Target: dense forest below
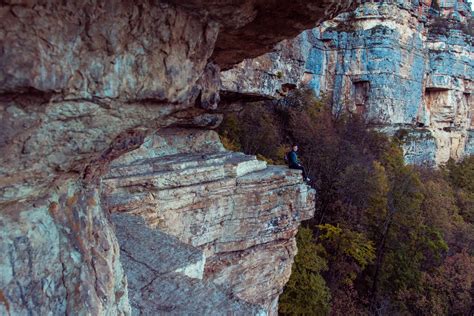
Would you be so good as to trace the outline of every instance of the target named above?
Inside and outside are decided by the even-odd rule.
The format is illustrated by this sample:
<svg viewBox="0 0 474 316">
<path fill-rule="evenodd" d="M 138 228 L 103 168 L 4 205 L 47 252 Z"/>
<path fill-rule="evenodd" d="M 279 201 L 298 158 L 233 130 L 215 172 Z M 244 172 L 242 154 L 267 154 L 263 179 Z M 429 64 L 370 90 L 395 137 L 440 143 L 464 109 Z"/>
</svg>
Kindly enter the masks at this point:
<svg viewBox="0 0 474 316">
<path fill-rule="evenodd" d="M 295 258 L 291 277 L 279 302 L 279 312 L 284 315 L 390 315 L 401 314 L 424 315 L 474 315 L 474 157 L 468 157 L 458 163 L 451 161 L 437 169 L 405 164 L 400 146 L 403 139 L 403 131 L 391 139 L 366 125 L 363 118 L 347 113 L 336 113 L 326 101 L 315 98 L 309 91 L 296 90 L 283 100 L 256 102 L 240 111 L 227 113 L 219 131 L 223 142 L 228 149 L 254 154 L 270 163 L 283 164 L 283 158 L 293 142 L 300 146 L 299 156 L 312 179 L 311 185 L 317 190 L 316 213 L 314 219 L 304 223 L 297 236 L 299 251 Z"/>
</svg>

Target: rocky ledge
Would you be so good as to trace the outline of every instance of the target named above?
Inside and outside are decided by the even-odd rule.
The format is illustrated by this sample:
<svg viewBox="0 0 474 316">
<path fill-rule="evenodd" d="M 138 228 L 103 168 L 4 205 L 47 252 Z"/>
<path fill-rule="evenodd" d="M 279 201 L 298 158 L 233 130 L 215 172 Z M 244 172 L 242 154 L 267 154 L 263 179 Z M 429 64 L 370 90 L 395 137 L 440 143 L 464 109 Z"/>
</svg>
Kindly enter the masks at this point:
<svg viewBox="0 0 474 316">
<path fill-rule="evenodd" d="M 114 222 L 118 221 L 117 234 L 122 254 L 123 266 L 128 277 L 131 306 L 142 310 L 151 306 L 160 311 L 186 311 L 186 309 L 218 312 L 246 310 L 252 304 L 252 315 L 258 312 L 276 314 L 278 297 L 289 277 L 296 248 L 295 237 L 300 221 L 313 217 L 315 192 L 303 183 L 300 172 L 277 166 L 267 166 L 265 162 L 244 154 L 226 151 L 222 146 L 215 132 L 200 130 L 171 130 L 161 131 L 149 137 L 143 146 L 115 161 L 110 171 L 103 181 L 103 198 L 109 211 L 115 214 L 130 214 L 145 219 L 132 225 L 120 224 L 125 220 L 113 214 Z M 168 288 L 175 288 L 184 293 L 192 292 L 191 300 L 202 296 L 208 299 L 198 301 L 198 306 L 188 305 L 186 300 L 178 296 L 171 300 L 157 300 L 169 291 L 163 291 L 163 284 Z M 142 278 L 143 270 L 137 271 L 137 265 L 130 264 L 130 260 L 144 262 L 145 269 L 153 271 Z M 215 291 L 190 278 L 196 278 L 213 285 Z M 146 294 L 139 294 L 147 283 Z M 146 230 L 156 237 L 146 237 Z M 129 256 L 129 252 L 135 252 L 134 259 Z M 176 239 L 170 248 L 170 238 Z M 170 277 L 171 272 L 179 278 Z"/>
<path fill-rule="evenodd" d="M 146 1 L 104 0 L 70 1 L 47 0 L 43 1 L 2 1 L 0 8 L 0 182 L 0 255 L 0 314 L 21 315 L 65 314 L 128 315 L 137 305 L 135 289 L 139 288 L 119 248 L 127 246 L 119 242 L 113 224 L 107 210 L 142 214 L 148 228 L 167 235 L 202 252 L 206 258 L 201 281 L 180 271 L 192 269 L 181 263 L 174 269 L 163 269 L 147 264 L 161 276 L 156 282 L 167 282 L 179 274 L 184 284 L 159 294 L 168 301 L 185 304 L 174 289 L 193 288 L 196 302 L 208 294 L 199 290 L 208 286 L 213 304 L 225 296 L 230 298 L 223 306 L 263 310 L 235 300 L 244 300 L 274 311 L 276 299 L 289 273 L 295 247 L 293 238 L 299 220 L 310 216 L 313 193 L 302 184 L 298 174 L 281 167 L 268 167 L 254 158 L 224 151 L 215 134 L 172 132 L 167 127 L 212 128 L 219 124 L 221 117 L 213 111 L 219 102 L 220 68 L 228 68 L 248 57 L 253 57 L 271 49 L 274 44 L 350 8 L 355 2 L 350 0 L 317 2 L 273 0 L 226 1 Z M 149 303 L 164 302 L 156 296 L 150 296 Z M 162 148 L 164 137 L 173 143 Z"/>
</svg>

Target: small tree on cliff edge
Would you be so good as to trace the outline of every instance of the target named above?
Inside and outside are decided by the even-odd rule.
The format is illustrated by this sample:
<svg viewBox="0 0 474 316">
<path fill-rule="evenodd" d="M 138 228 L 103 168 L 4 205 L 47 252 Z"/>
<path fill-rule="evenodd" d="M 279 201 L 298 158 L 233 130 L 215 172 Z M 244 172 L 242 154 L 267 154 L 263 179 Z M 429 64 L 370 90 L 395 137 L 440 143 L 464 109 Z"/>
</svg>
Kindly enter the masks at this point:
<svg viewBox="0 0 474 316">
<path fill-rule="evenodd" d="M 312 230 L 307 228 L 301 227 L 297 235 L 298 251 L 292 269 L 292 273 L 283 293 L 280 297 L 279 302 L 279 312 L 283 315 L 328 315 L 330 308 L 330 293 L 325 281 L 319 272 L 327 270 L 327 263 L 323 258 L 324 249 L 321 245 L 314 243 Z"/>
</svg>

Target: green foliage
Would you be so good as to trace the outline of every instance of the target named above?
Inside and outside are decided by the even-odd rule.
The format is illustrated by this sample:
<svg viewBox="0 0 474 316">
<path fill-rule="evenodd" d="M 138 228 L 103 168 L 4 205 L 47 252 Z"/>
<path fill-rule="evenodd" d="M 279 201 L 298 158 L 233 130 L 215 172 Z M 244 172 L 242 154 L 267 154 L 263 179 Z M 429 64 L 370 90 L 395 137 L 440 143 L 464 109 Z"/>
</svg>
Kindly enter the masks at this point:
<svg viewBox="0 0 474 316">
<path fill-rule="evenodd" d="M 241 151 L 241 147 L 239 143 L 233 139 L 229 138 L 229 137 L 224 135 L 220 135 L 220 139 L 222 144 L 223 144 L 224 148 L 230 151 Z"/>
<path fill-rule="evenodd" d="M 258 160 L 262 160 L 268 163 L 269 164 L 275 164 L 275 162 L 270 158 L 268 158 L 260 154 L 256 154 L 258 155 L 256 156 Z"/>
<path fill-rule="evenodd" d="M 300 148 L 299 154 L 317 191 L 315 218 L 306 224 L 310 229 L 302 229 L 298 235 L 298 251 L 290 280 L 280 300 L 280 313 L 295 315 L 336 315 L 373 314 L 412 314 L 416 315 L 469 314 L 472 304 L 474 240 L 474 156 L 459 163 L 451 161 L 440 171 L 409 166 L 405 164 L 400 144 L 407 135 L 403 130 L 393 140 L 369 129 L 361 117 L 336 110 L 324 99 L 317 99 L 309 90 L 292 90 L 286 98 L 278 102 L 260 102 L 246 106 L 242 112 L 226 117 L 220 132 L 227 147 L 239 148 L 271 163 L 283 163 L 282 158 L 289 149 L 288 144 L 297 143 Z M 312 233 L 319 237 L 314 241 Z M 465 274 L 466 280 L 459 280 Z"/>
<path fill-rule="evenodd" d="M 460 209 L 460 213 L 464 220 L 472 224 L 474 224 L 474 194 L 465 190 L 461 189 L 457 189 L 456 195 L 458 204 Z"/>
<path fill-rule="evenodd" d="M 338 226 L 334 226 L 330 224 L 326 224 L 317 226 L 322 232 L 319 238 L 322 241 L 331 245 L 331 246 L 337 253 L 341 253 L 353 259 L 364 269 L 368 264 L 373 262 L 375 258 L 375 252 L 374 243 L 366 238 L 364 234 L 352 231 L 348 229 L 343 229 Z"/>
<path fill-rule="evenodd" d="M 285 156 L 289 151 L 292 145 L 280 144 L 277 149 L 276 151 L 276 155 L 277 157 L 273 160 L 275 164 L 283 165 L 287 164 L 286 163 L 284 159 Z"/>
<path fill-rule="evenodd" d="M 241 113 L 227 115 L 218 130 L 219 134 L 227 137 L 240 147 L 245 153 L 255 155 L 260 154 L 263 159 L 270 161 L 278 161 L 283 158 L 278 156 L 277 150 L 282 142 L 282 139 L 277 124 L 277 119 L 275 114 L 268 110 L 266 105 L 262 103 L 254 103 Z"/>
<path fill-rule="evenodd" d="M 310 229 L 301 227 L 297 235 L 298 252 L 295 258 L 290 279 L 286 285 L 284 293 L 280 296 L 279 303 L 279 313 L 283 315 L 329 315 L 330 306 L 330 294 L 325 281 L 319 272 L 327 270 L 327 263 L 323 258 L 324 254 L 324 250 L 321 245 L 315 243 Z"/>
<path fill-rule="evenodd" d="M 229 114 L 225 119 L 223 123 L 220 128 L 221 128 L 220 139 L 223 145 L 227 150 L 234 151 L 241 151 L 242 147 L 239 141 L 239 136 L 242 132 L 241 128 L 238 122 L 238 120 L 235 114 Z"/>
<path fill-rule="evenodd" d="M 242 127 L 239 123 L 239 119 L 235 113 L 232 113 L 225 116 L 225 120 L 223 122 L 220 126 L 221 135 L 224 135 L 234 142 L 238 143 L 239 138 L 243 131 L 242 132 Z"/>
<path fill-rule="evenodd" d="M 453 185 L 462 189 L 466 190 L 467 192 L 474 193 L 474 156 L 470 156 L 465 158 L 464 160 L 459 163 L 455 163 L 453 160 L 448 161 L 446 168 L 450 180 Z"/>
<path fill-rule="evenodd" d="M 450 160 L 444 169 L 452 186 L 456 188 L 456 195 L 458 203 L 460 207 L 460 213 L 463 219 L 474 225 L 474 156 L 469 156 L 459 163 L 455 163 L 454 161 Z"/>
<path fill-rule="evenodd" d="M 432 271 L 421 273 L 421 285 L 419 289 L 408 288 L 399 293 L 399 299 L 407 302 L 408 309 L 417 315 L 468 315 L 471 308 L 474 302 L 471 290 L 474 284 L 474 258 L 464 251 L 462 251 L 446 258 L 443 263 Z"/>
<path fill-rule="evenodd" d="M 366 195 L 367 205 L 364 215 L 366 231 L 369 233 L 377 231 L 377 228 L 381 226 L 386 218 L 388 213 L 388 195 L 390 188 L 389 180 L 385 169 L 381 163 L 374 160 L 371 173 L 369 176 L 370 181 L 365 185 L 368 192 Z M 379 237 L 372 233 L 372 238 Z"/>
</svg>

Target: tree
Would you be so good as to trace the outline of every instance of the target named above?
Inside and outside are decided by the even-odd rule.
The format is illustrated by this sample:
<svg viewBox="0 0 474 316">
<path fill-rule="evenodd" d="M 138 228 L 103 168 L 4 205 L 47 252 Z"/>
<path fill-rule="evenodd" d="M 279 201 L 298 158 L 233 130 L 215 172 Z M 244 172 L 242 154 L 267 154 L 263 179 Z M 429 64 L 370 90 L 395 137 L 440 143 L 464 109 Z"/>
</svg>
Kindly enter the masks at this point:
<svg viewBox="0 0 474 316">
<path fill-rule="evenodd" d="M 298 252 L 295 258 L 290 279 L 287 284 L 284 291 L 279 300 L 279 313 L 286 315 L 327 315 L 330 310 L 330 294 L 325 281 L 320 273 L 327 269 L 327 261 L 323 258 L 324 250 L 322 246 L 315 243 L 311 230 L 307 228 L 301 227 L 297 235 Z"/>
<path fill-rule="evenodd" d="M 334 226 L 330 224 L 317 225 L 320 232 L 318 239 L 322 243 L 333 262 L 349 261 L 353 263 L 354 269 L 353 271 L 349 270 L 334 271 L 331 278 L 331 285 L 336 287 L 343 284 L 347 285 L 352 284 L 356 276 L 356 273 L 361 271 L 369 264 L 373 262 L 375 258 L 375 250 L 373 242 L 367 239 L 365 235 L 348 229 L 344 229 L 338 226 Z"/>
<path fill-rule="evenodd" d="M 316 237 L 305 227 L 298 235 L 298 251 L 290 279 L 280 300 L 280 312 L 286 314 L 332 315 L 361 314 L 412 314 L 416 315 L 451 314 L 472 314 L 473 301 L 472 264 L 474 253 L 474 157 L 466 158 L 460 163 L 452 161 L 439 171 L 425 168 L 417 168 L 405 165 L 400 139 L 391 139 L 370 129 L 362 117 L 342 111 L 335 116 L 330 104 L 317 98 L 309 91 L 293 90 L 285 100 L 276 103 L 260 102 L 254 106 L 246 106 L 240 114 L 225 120 L 227 128 L 221 131 L 230 145 L 237 144 L 247 153 L 256 154 L 270 162 L 280 159 L 285 151 L 285 144 L 296 143 L 300 145 L 299 155 L 309 173 L 317 192 L 315 219 L 306 223 Z"/>
<path fill-rule="evenodd" d="M 399 299 L 405 301 L 414 314 L 423 315 L 469 315 L 472 311 L 471 309 L 474 303 L 473 298 L 472 291 L 474 284 L 474 258 L 465 251 L 461 251 L 445 259 L 442 265 L 431 272 L 422 272 L 421 285 L 421 290 L 407 289 L 400 292 Z"/>
<path fill-rule="evenodd" d="M 448 161 L 445 171 L 449 180 L 455 189 L 458 201 L 458 205 L 460 206 L 460 213 L 467 222 L 474 224 L 474 156 L 466 157 L 461 163 L 456 163 L 452 160 Z"/>
</svg>

